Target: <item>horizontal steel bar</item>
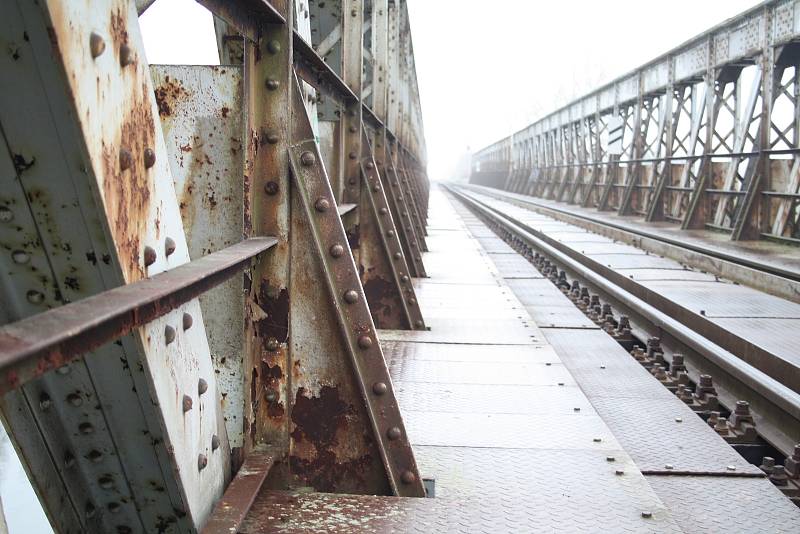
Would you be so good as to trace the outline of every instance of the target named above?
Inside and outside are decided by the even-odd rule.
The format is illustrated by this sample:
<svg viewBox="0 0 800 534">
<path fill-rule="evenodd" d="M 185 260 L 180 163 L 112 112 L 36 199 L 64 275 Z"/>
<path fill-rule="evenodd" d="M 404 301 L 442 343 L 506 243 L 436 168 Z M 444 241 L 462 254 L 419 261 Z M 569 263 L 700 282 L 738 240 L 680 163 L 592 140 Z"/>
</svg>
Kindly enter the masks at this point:
<svg viewBox="0 0 800 534">
<path fill-rule="evenodd" d="M 246 517 L 267 477 L 275 461 L 275 452 L 266 448 L 256 448 L 247 455 L 242 466 L 226 489 L 222 497 L 217 503 L 211 516 L 202 530 L 200 534 L 227 534 L 239 532 L 239 528 Z"/>
<path fill-rule="evenodd" d="M 269 236 L 249 239 L 166 272 L 134 283 L 118 287 L 84 299 L 24 319 L 0 328 L 0 394 L 4 394 L 49 371 L 65 364 L 82 354 L 120 337 L 159 317 L 221 283 L 243 269 L 252 258 L 272 247 L 278 240 Z"/>
</svg>

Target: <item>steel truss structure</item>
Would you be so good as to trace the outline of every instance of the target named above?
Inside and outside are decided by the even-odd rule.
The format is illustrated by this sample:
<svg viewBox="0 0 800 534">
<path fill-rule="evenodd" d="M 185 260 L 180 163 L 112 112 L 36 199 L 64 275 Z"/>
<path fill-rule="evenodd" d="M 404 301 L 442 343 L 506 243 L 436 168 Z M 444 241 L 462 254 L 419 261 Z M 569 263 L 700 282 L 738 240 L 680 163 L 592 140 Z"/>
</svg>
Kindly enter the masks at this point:
<svg viewBox="0 0 800 534">
<path fill-rule="evenodd" d="M 410 278 L 426 275 L 422 264 L 428 197 L 423 130 L 406 5 L 403 0 L 200 0 L 214 15 L 221 66 L 149 66 L 137 18 L 153 1 L 93 0 L 0 1 L 0 124 L 5 147 L 0 163 L 0 325 L 0 412 L 52 525 L 59 532 L 163 532 L 228 531 L 241 520 L 253 487 L 312 487 L 318 491 L 422 497 L 423 488 L 393 392 L 376 329 L 426 329 Z"/>
<path fill-rule="evenodd" d="M 800 37 L 800 1 L 784 0 L 766 2 L 710 30 L 502 140 L 474 154 L 471 182 L 627 215 L 638 215 L 646 221 L 665 221 L 677 224 L 683 229 L 712 229 L 728 233 L 733 240 L 766 238 L 800 243 Z"/>
</svg>

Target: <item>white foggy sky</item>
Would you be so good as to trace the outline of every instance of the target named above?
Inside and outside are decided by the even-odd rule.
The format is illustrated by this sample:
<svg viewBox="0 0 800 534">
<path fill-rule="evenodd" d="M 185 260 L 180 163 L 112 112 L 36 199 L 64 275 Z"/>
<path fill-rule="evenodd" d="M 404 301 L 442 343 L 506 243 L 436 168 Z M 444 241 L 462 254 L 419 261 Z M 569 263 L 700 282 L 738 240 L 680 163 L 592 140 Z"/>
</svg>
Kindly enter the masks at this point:
<svg viewBox="0 0 800 534">
<path fill-rule="evenodd" d="M 428 152 L 430 178 L 447 179 L 468 146 L 475 151 L 529 124 L 537 118 L 665 52 L 697 34 L 759 3 L 761 0 L 490 0 L 408 0 Z M 150 63 L 217 63 L 211 16 L 192 0 L 159 0 L 140 19 Z"/>
</svg>

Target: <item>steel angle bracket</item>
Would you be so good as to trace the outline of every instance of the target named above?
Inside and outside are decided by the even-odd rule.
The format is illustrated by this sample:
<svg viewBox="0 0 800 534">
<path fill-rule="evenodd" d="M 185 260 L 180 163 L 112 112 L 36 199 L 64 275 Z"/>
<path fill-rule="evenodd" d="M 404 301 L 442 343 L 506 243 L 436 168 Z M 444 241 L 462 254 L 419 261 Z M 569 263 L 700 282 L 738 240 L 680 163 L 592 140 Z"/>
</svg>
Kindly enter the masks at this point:
<svg viewBox="0 0 800 534">
<path fill-rule="evenodd" d="M 387 181 L 390 186 L 384 189 L 387 200 L 395 222 L 397 232 L 406 257 L 409 261 L 408 265 L 411 275 L 415 277 L 426 277 L 427 275 L 419 253 L 420 247 L 413 225 L 406 220 L 405 224 L 400 215 L 404 208 L 402 202 L 405 197 L 402 192 L 400 179 L 384 135 L 382 144 L 385 148 L 383 156 L 378 153 L 377 163 L 379 173 L 387 177 Z"/>
<path fill-rule="evenodd" d="M 362 274 L 363 285 L 374 321 L 379 328 L 408 329 L 425 329 L 425 325 L 409 273 L 406 257 L 403 253 L 401 245 L 384 190 L 382 181 L 365 128 L 361 128 L 361 148 L 360 169 L 362 178 L 361 199 L 361 251 L 360 262 L 364 268 Z"/>
<path fill-rule="evenodd" d="M 393 390 L 390 377 L 376 333 L 353 258 L 347 251 L 346 235 L 336 208 L 336 203 L 309 120 L 300 95 L 299 82 L 295 74 L 293 84 L 293 98 L 292 141 L 288 150 L 292 183 L 303 212 L 298 216 L 306 218 L 311 233 L 316 253 L 322 264 L 324 278 L 340 330 L 343 345 L 353 368 L 354 378 L 361 395 L 372 427 L 374 443 L 381 457 L 389 487 L 392 493 L 399 496 L 424 496 L 424 489 Z"/>
</svg>

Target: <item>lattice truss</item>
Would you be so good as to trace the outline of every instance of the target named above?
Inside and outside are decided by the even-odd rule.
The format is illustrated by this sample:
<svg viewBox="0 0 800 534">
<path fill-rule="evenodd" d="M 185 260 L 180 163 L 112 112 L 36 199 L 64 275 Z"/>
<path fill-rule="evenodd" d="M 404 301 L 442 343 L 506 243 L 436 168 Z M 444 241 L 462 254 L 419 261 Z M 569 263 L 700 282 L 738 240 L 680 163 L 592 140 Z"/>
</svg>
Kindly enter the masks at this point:
<svg viewBox="0 0 800 534">
<path fill-rule="evenodd" d="M 691 44 L 677 50 L 549 115 L 513 136 L 480 151 L 474 157 L 474 169 L 481 167 L 480 162 L 491 159 L 494 165 L 473 173 L 473 182 L 499 185 L 516 192 L 642 217 L 647 221 L 665 220 L 687 229 L 706 228 L 730 234 L 732 239 L 768 238 L 793 241 L 798 238 L 800 187 L 797 68 L 800 63 L 800 29 L 794 22 L 800 15 L 800 4 L 794 0 L 772 1 L 693 40 Z M 609 153 L 609 132 L 617 136 L 621 130 L 621 143 Z M 500 147 L 512 145 L 516 149 L 504 152 Z"/>
<path fill-rule="evenodd" d="M 199 1 L 213 13 L 221 66 L 148 65 L 137 18 L 153 1 L 102 0 L 90 1 L 0 2 L 0 35 L 5 53 L 0 55 L 0 125 L 5 148 L 0 158 L 0 412 L 52 523 L 61 532 L 196 532 L 207 522 L 237 468 L 255 454 L 275 459 L 267 484 L 273 487 L 312 487 L 320 491 L 421 496 L 423 489 L 377 336 L 377 328 L 426 329 L 411 277 L 423 276 L 428 187 L 421 116 L 406 2 L 385 0 Z"/>
</svg>

